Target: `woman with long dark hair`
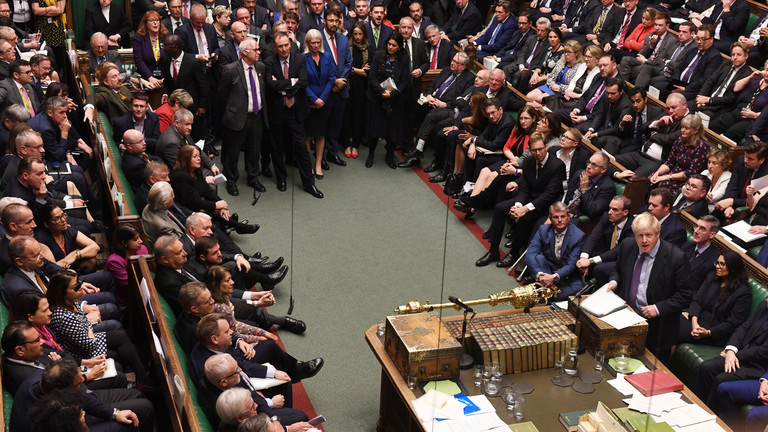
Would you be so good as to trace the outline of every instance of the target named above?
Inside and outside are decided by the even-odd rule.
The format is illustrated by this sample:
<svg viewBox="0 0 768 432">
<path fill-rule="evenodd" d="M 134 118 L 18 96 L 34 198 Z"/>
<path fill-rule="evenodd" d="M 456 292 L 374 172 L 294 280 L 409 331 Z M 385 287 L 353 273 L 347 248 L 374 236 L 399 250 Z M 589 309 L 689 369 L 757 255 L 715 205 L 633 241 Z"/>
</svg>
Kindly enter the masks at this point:
<svg viewBox="0 0 768 432">
<path fill-rule="evenodd" d="M 365 143 L 369 111 L 366 95 L 368 75 L 373 57 L 373 50 L 369 44 L 365 24 L 358 21 L 351 29 L 350 47 L 352 54 L 352 70 L 349 77 L 350 97 L 345 109 L 345 126 L 342 130 L 351 135 L 351 141 L 344 151 L 346 157 L 357 158 L 359 154 L 358 150 L 361 144 Z M 347 139 L 341 141 L 347 144 Z"/>
</svg>

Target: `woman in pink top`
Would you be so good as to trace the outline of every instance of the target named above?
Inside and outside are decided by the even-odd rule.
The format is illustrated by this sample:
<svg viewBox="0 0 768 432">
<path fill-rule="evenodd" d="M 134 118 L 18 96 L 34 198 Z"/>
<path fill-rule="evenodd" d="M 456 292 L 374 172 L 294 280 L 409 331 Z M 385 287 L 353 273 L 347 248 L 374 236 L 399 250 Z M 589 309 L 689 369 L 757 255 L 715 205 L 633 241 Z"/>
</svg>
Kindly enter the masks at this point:
<svg viewBox="0 0 768 432">
<path fill-rule="evenodd" d="M 105 269 L 111 273 L 115 280 L 115 294 L 117 299 L 120 304 L 125 304 L 129 301 L 130 297 L 128 293 L 128 282 L 127 261 L 130 256 L 135 255 L 142 255 L 149 254 L 147 247 L 143 245 L 139 231 L 131 225 L 127 224 L 123 224 L 118 226 L 115 232 L 112 250 L 114 251 L 108 258 Z"/>
</svg>

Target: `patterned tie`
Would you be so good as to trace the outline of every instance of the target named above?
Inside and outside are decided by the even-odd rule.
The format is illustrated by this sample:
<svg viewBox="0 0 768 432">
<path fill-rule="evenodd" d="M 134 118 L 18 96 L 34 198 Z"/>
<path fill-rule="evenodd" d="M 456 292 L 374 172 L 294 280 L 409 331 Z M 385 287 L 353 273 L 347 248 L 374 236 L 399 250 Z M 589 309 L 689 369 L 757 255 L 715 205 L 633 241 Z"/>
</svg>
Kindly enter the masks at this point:
<svg viewBox="0 0 768 432">
<path fill-rule="evenodd" d="M 662 41 L 666 33 L 665 34 L 658 38 L 655 46 L 649 58 L 650 60 L 654 60 L 656 57 L 659 49 L 662 44 Z"/>
<path fill-rule="evenodd" d="M 555 255 L 558 262 L 561 260 L 562 246 L 564 237 L 564 233 L 555 233 Z"/>
<path fill-rule="evenodd" d="M 610 249 L 612 249 L 616 247 L 618 239 L 619 232 L 619 228 L 618 224 L 615 224 L 611 238 L 610 245 Z"/>
<path fill-rule="evenodd" d="M 184 4 L 183 2 L 183 17 L 188 18 L 189 18 L 189 12 L 188 8 L 189 6 L 189 2 L 185 2 Z"/>
<path fill-rule="evenodd" d="M 47 292 L 47 288 L 41 276 L 36 272 L 34 272 L 36 281 L 38 285 L 44 294 L 48 293 Z"/>
<path fill-rule="evenodd" d="M 434 97 L 439 99 L 451 84 L 452 84 L 456 77 L 455 75 L 451 74 L 433 95 Z"/>
<path fill-rule="evenodd" d="M 643 252 L 639 256 L 634 267 L 632 279 L 631 281 L 628 302 L 633 309 L 638 310 L 637 305 L 637 299 L 636 299 L 638 291 L 643 264 L 648 257 L 648 253 Z"/>
<path fill-rule="evenodd" d="M 593 34 L 598 34 L 601 28 L 608 10 L 608 9 L 604 7 L 600 16 L 597 22 L 593 28 Z"/>
<path fill-rule="evenodd" d="M 203 35 L 201 30 L 195 30 L 198 48 L 198 53 L 200 54 L 207 55 L 208 53 L 207 47 L 204 41 L 204 35 Z"/>
<path fill-rule="evenodd" d="M 592 110 L 600 98 L 603 94 L 606 88 L 606 85 L 604 80 L 601 86 L 600 86 L 598 90 L 593 97 L 588 103 L 585 107 L 588 112 L 592 112 Z"/>
<path fill-rule="evenodd" d="M 621 49 L 624 45 L 625 40 L 628 29 L 630 18 L 631 20 L 631 14 L 627 11 L 624 23 L 621 30 L 621 35 L 618 42 L 617 47 Z"/>
<path fill-rule="evenodd" d="M 25 106 L 30 113 L 30 114 L 33 118 L 35 115 L 34 109 L 30 100 L 29 95 L 25 87 L 23 85 L 20 89 L 20 90 Z"/>
<path fill-rule="evenodd" d="M 147 153 L 143 152 L 141 153 L 141 157 L 143 161 L 148 163 L 149 162 L 149 158 Z"/>
<path fill-rule="evenodd" d="M 250 84 L 252 100 L 253 100 L 253 105 L 252 109 L 254 114 L 258 114 L 259 110 L 258 93 L 256 86 L 256 82 L 253 73 L 253 66 L 248 66 L 248 72 Z"/>
<path fill-rule="evenodd" d="M 289 76 L 289 69 L 288 62 L 286 59 L 283 63 L 283 74 L 285 79 L 290 79 Z M 293 105 L 294 101 L 293 97 L 291 97 L 285 96 L 285 104 L 287 108 L 291 108 Z"/>
<path fill-rule="evenodd" d="M 374 30 L 374 38 L 375 44 L 374 48 L 377 48 L 379 43 L 379 27 L 374 27 L 373 32 Z"/>
</svg>

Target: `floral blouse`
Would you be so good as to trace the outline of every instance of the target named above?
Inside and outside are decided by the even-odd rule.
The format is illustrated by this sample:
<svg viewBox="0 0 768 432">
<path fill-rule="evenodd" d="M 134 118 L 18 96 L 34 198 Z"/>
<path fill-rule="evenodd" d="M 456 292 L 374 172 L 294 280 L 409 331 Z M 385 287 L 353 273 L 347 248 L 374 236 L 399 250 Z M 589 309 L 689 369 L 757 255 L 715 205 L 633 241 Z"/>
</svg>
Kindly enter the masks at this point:
<svg viewBox="0 0 768 432">
<path fill-rule="evenodd" d="M 234 338 L 240 338 L 249 343 L 259 343 L 259 336 L 265 335 L 266 331 L 258 327 L 249 325 L 236 320 L 234 313 L 234 307 L 230 300 L 225 303 L 215 303 L 213 308 L 214 312 L 225 314 L 227 317 L 227 321 L 234 333 Z"/>
<path fill-rule="evenodd" d="M 701 137 L 692 147 L 688 147 L 683 144 L 682 138 L 678 138 L 674 143 L 664 164 L 670 168 L 669 174 L 685 172 L 687 179 L 671 180 L 666 180 L 659 183 L 659 187 L 664 187 L 669 189 L 673 194 L 677 193 L 691 175 L 702 172 L 707 166 L 707 156 L 710 149 L 708 142 Z"/>
</svg>

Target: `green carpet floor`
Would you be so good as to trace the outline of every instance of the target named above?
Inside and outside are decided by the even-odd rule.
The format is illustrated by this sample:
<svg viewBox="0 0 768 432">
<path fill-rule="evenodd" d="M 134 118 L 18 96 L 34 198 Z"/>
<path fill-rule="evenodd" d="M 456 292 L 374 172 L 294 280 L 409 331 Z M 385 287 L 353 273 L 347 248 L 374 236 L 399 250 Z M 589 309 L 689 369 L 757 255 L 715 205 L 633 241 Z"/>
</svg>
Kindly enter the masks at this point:
<svg viewBox="0 0 768 432">
<path fill-rule="evenodd" d="M 485 244 L 480 242 L 454 214 L 448 213 L 444 195 L 437 196 L 411 169 L 390 170 L 383 162 L 383 148 L 380 155 L 372 169 L 364 168 L 364 158 L 350 159 L 347 167 L 332 166 L 316 184 L 326 197 L 320 201 L 301 190 L 296 170 L 289 172 L 288 192 L 277 192 L 274 179 L 261 179 L 267 189 L 256 206 L 252 207 L 251 189 L 247 188 L 241 173 L 240 197 L 229 197 L 221 187 L 220 193 L 240 216 L 261 225 L 260 231 L 251 236 L 237 236 L 236 240 L 247 253 L 259 250 L 271 257 L 284 256 L 291 269 L 287 278 L 273 290 L 278 303 L 269 309 L 272 314 L 285 314 L 289 304 L 289 292 L 292 285 L 295 307 L 292 316 L 307 321 L 306 335 L 297 336 L 287 332 L 279 332 L 289 352 L 302 361 L 319 356 L 325 358 L 325 366 L 318 376 L 303 382 L 316 410 L 327 418 L 324 429 L 331 432 L 374 431 L 378 415 L 380 368 L 364 339 L 364 331 L 393 313 L 394 308 L 411 300 L 445 302 L 450 294 L 465 299 L 483 298 L 517 284 L 505 271 L 492 266 L 477 269 L 473 262 L 486 252 Z M 483 230 L 489 226 L 490 211 L 476 219 Z M 450 309 L 443 314 L 454 315 L 457 311 Z M 479 311 L 492 310 L 480 306 Z"/>
</svg>

